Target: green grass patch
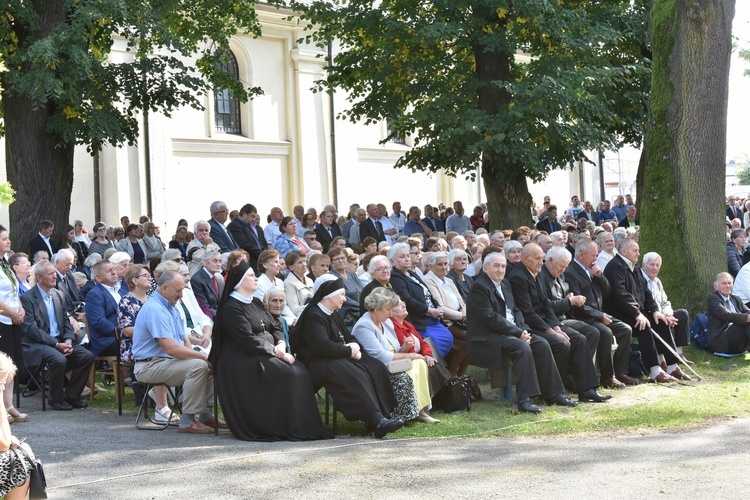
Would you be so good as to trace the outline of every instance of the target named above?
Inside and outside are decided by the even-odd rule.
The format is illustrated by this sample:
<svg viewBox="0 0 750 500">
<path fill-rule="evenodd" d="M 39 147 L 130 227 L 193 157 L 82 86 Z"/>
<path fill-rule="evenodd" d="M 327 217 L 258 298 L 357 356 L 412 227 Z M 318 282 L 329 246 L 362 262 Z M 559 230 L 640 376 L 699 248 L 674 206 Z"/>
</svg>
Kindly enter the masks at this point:
<svg viewBox="0 0 750 500">
<path fill-rule="evenodd" d="M 479 381 L 484 399 L 473 404 L 471 410 L 456 415 L 434 410 L 431 414 L 442 421 L 437 424 L 409 423 L 395 435 L 400 438 L 415 437 L 436 438 L 454 436 L 498 437 L 513 436 L 582 435 L 594 433 L 598 436 L 625 433 L 646 433 L 678 430 L 733 418 L 750 417 L 750 355 L 727 358 L 720 358 L 706 352 L 687 348 L 686 355 L 696 363 L 693 367 L 703 378 L 699 383 L 695 380 L 685 383 L 660 385 L 647 383 L 621 390 L 602 391 L 613 395 L 612 400 L 602 404 L 584 403 L 575 408 L 549 407 L 538 401 L 543 413 L 539 415 L 519 414 L 515 412 L 516 404 L 498 399 L 498 391 L 490 389 L 486 370 L 472 367 L 469 373 Z M 89 402 L 92 408 L 116 412 L 117 406 L 113 387 L 109 385 L 105 393 L 97 394 L 94 400 Z M 337 435 L 342 436 L 364 436 L 369 435 L 360 422 L 348 422 L 339 413 Z M 136 410 L 132 391 L 127 388 L 123 404 L 123 413 L 135 415 Z M 324 408 L 321 400 L 319 407 L 322 417 Z"/>
</svg>

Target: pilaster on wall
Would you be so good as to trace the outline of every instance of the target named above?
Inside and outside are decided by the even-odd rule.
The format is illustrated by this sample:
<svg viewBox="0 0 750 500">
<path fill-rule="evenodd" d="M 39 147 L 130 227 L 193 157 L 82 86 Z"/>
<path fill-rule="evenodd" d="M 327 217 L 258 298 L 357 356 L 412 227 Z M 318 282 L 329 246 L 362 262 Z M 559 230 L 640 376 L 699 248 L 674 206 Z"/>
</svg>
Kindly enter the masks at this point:
<svg viewBox="0 0 750 500">
<path fill-rule="evenodd" d="M 144 210 L 141 201 L 141 172 L 138 147 L 134 146 L 114 147 L 108 146 L 103 149 L 100 155 L 100 182 L 102 213 L 103 220 L 110 225 L 119 225 L 120 217 L 127 214 L 132 222 L 136 222 Z"/>
</svg>

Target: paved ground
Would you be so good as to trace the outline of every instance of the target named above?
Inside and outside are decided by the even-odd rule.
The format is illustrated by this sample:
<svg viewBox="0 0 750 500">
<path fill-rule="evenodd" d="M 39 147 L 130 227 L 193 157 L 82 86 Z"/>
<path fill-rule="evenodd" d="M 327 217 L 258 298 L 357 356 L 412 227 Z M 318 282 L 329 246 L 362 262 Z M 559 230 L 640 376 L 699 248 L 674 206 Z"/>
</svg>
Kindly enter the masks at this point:
<svg viewBox="0 0 750 500">
<path fill-rule="evenodd" d="M 518 498 L 580 498 L 595 495 L 606 498 L 747 498 L 750 481 L 750 420 L 739 420 L 679 433 L 622 436 L 602 438 L 529 438 L 503 439 L 451 438 L 437 440 L 388 438 L 384 440 L 344 438 L 315 443 L 257 443 L 236 441 L 226 430 L 219 437 L 186 435 L 173 431 L 139 431 L 134 428 L 134 413 L 121 416 L 96 410 L 41 413 L 39 396 L 22 402 L 22 410 L 32 412 L 31 421 L 11 426 L 15 436 L 25 436 L 45 465 L 51 498 L 90 499 L 159 499 L 163 500 L 233 498 Z"/>
</svg>

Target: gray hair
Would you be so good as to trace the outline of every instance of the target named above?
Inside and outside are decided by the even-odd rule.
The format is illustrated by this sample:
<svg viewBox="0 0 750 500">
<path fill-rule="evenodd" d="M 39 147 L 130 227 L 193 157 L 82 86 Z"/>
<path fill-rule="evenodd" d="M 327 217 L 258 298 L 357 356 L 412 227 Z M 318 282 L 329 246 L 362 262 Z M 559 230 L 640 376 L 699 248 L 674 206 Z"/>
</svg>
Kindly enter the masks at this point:
<svg viewBox="0 0 750 500">
<path fill-rule="evenodd" d="M 388 259 L 392 261 L 397 253 L 402 250 L 410 251 L 410 246 L 406 243 L 397 243 L 392 245 L 388 251 L 387 254 Z"/>
<path fill-rule="evenodd" d="M 208 226 L 210 230 L 210 224 L 205 220 L 199 220 L 194 223 L 193 227 L 193 231 L 195 234 L 198 230 L 200 226 Z"/>
<path fill-rule="evenodd" d="M 364 303 L 366 310 L 371 312 L 373 311 L 382 309 L 389 306 L 394 307 L 398 305 L 400 301 L 400 299 L 398 295 L 390 289 L 383 287 L 377 287 L 364 299 Z"/>
<path fill-rule="evenodd" d="M 600 232 L 596 239 L 597 244 L 601 247 L 603 244 L 603 242 L 607 235 L 614 237 L 611 233 L 605 231 L 601 233 Z"/>
<path fill-rule="evenodd" d="M 98 261 L 102 260 L 102 256 L 98 253 L 92 253 L 88 255 L 84 261 L 84 266 L 90 268 L 95 265 Z"/>
<path fill-rule="evenodd" d="M 493 252 L 485 256 L 483 263 L 483 269 L 487 270 L 486 269 L 488 265 L 489 266 L 495 258 L 500 258 L 504 261 L 506 261 L 506 258 L 504 254 L 499 252 Z"/>
<path fill-rule="evenodd" d="M 66 255 L 71 258 L 72 261 L 75 257 L 75 256 L 74 252 L 68 249 L 60 249 L 57 253 L 53 255 L 52 262 L 56 263 L 59 258 L 64 255 Z"/>
<path fill-rule="evenodd" d="M 213 251 L 206 251 L 202 256 L 200 261 L 205 262 L 217 256 L 220 256 L 219 252 Z"/>
<path fill-rule="evenodd" d="M 171 248 L 163 252 L 161 261 L 172 261 L 176 258 L 178 257 L 182 257 L 182 252 L 178 249 Z"/>
<path fill-rule="evenodd" d="M 548 235 L 553 243 L 563 238 L 563 232 L 561 231 L 555 231 L 551 233 Z"/>
<path fill-rule="evenodd" d="M 452 239 L 450 244 L 452 248 L 453 247 L 456 246 L 456 242 L 463 242 L 463 243 L 465 247 L 468 243 L 465 237 L 461 235 L 457 235 Z"/>
<path fill-rule="evenodd" d="M 586 254 L 594 250 L 598 251 L 598 245 L 592 240 L 586 239 L 580 241 L 576 247 L 575 254 L 577 258 L 582 254 Z"/>
<path fill-rule="evenodd" d="M 54 267 L 52 263 L 47 260 L 37 263 L 33 268 L 33 273 L 38 282 L 39 277 L 43 275 L 45 271 L 48 267 Z"/>
<path fill-rule="evenodd" d="M 516 240 L 510 240 L 504 243 L 503 251 L 506 255 L 510 252 L 508 251 L 515 249 L 515 248 L 519 249 L 523 249 L 523 245 L 519 242 Z"/>
<path fill-rule="evenodd" d="M 379 263 L 384 262 L 388 264 L 390 267 L 390 261 L 386 256 L 378 255 L 377 255 L 370 260 L 367 271 L 371 274 L 375 270 Z"/>
<path fill-rule="evenodd" d="M 715 286 L 721 278 L 725 276 L 728 276 L 733 279 L 730 273 L 726 272 L 721 272 L 715 276 L 714 283 Z"/>
<path fill-rule="evenodd" d="M 438 259 L 443 258 L 448 259 L 448 253 L 440 251 L 441 252 L 436 252 L 431 254 L 429 260 L 429 265 L 431 266 L 435 264 Z"/>
<path fill-rule="evenodd" d="M 656 252 L 648 252 L 643 256 L 642 265 L 644 266 L 653 260 L 660 259 L 658 260 L 663 260 L 661 256 Z"/>
<path fill-rule="evenodd" d="M 276 286 L 272 286 L 274 287 L 269 288 L 266 293 L 263 299 L 263 303 L 267 306 L 268 306 L 271 296 L 274 295 L 279 294 L 285 297 L 285 292 L 283 288 Z"/>
<path fill-rule="evenodd" d="M 167 286 L 171 286 L 174 282 L 178 278 L 183 279 L 179 271 L 170 269 L 163 272 L 159 278 L 157 282 L 158 287 Z"/>
<path fill-rule="evenodd" d="M 619 252 L 633 245 L 637 244 L 637 242 L 633 239 L 624 237 L 617 244 L 617 248 L 618 252 Z"/>
<path fill-rule="evenodd" d="M 222 201 L 215 201 L 211 203 L 210 208 L 210 213 L 212 217 L 223 208 L 226 208 L 226 203 Z"/>
<path fill-rule="evenodd" d="M 458 249 L 454 249 L 447 254 L 449 267 L 452 267 L 455 261 L 456 257 L 461 256 L 466 256 L 468 261 L 468 256 L 464 250 Z"/>
<path fill-rule="evenodd" d="M 552 260 L 556 262 L 560 262 L 561 261 L 569 264 L 572 258 L 571 254 L 566 248 L 558 246 L 551 247 L 546 256 L 548 260 Z"/>
</svg>

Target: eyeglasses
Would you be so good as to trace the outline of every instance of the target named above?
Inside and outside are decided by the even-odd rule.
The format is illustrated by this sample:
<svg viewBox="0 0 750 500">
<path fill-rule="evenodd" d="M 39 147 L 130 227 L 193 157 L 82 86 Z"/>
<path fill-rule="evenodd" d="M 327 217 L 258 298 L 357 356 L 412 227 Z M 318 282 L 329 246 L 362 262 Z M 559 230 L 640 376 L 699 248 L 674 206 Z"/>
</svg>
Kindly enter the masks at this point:
<svg viewBox="0 0 750 500">
<path fill-rule="evenodd" d="M 147 273 L 145 274 L 141 274 L 137 277 L 139 278 L 143 278 L 145 277 L 150 279 L 151 277 L 151 275 Z"/>
<path fill-rule="evenodd" d="M 174 262 L 184 262 L 183 258 L 181 257 L 179 257 L 171 260 Z"/>
<path fill-rule="evenodd" d="M 392 269 L 389 267 L 380 267 L 375 269 L 374 268 L 374 272 L 379 272 L 377 273 L 389 271 Z"/>
<path fill-rule="evenodd" d="M 421 252 L 409 252 L 410 255 L 420 255 Z"/>
</svg>

